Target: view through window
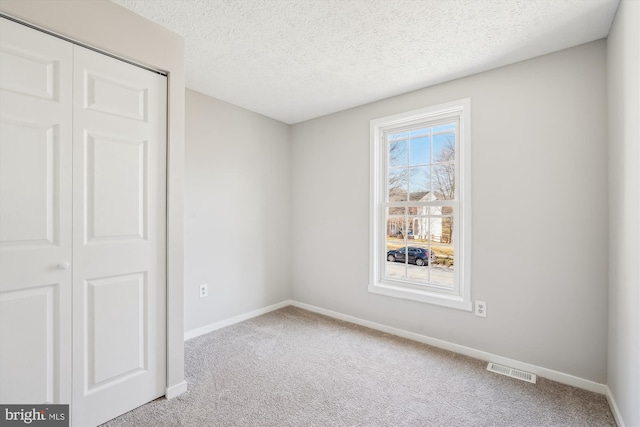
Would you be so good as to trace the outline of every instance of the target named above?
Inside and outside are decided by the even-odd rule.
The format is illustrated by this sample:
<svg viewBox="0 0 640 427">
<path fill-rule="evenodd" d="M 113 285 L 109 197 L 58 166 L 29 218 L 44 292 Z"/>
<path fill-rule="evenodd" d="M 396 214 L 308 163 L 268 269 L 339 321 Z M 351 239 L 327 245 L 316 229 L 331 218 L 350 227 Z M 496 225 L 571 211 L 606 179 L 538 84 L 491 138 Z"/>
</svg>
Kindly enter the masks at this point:
<svg viewBox="0 0 640 427">
<path fill-rule="evenodd" d="M 385 204 L 386 222 L 386 277 L 406 279 L 417 284 L 430 284 L 453 288 L 455 261 L 454 232 L 455 226 L 454 212 L 456 201 L 456 144 L 458 121 L 454 120 L 435 125 L 385 133 L 387 156 L 387 199 Z"/>
</svg>

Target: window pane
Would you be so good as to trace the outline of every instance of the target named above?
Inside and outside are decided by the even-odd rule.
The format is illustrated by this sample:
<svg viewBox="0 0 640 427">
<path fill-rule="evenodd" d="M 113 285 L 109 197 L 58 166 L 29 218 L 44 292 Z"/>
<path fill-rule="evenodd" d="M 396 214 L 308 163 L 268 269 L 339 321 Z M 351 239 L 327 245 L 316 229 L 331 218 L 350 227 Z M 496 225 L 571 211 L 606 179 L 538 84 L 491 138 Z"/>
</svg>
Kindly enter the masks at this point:
<svg viewBox="0 0 640 427">
<path fill-rule="evenodd" d="M 440 210 L 443 216 L 453 216 L 454 214 L 454 207 L 452 206 L 443 206 L 439 208 L 441 209 Z"/>
<path fill-rule="evenodd" d="M 410 200 L 417 201 L 424 199 L 431 190 L 430 167 L 426 166 L 427 167 L 414 167 L 409 169 L 409 188 Z"/>
<path fill-rule="evenodd" d="M 431 215 L 428 215 L 428 221 L 429 231 L 428 240 L 433 244 L 451 244 L 452 242 L 454 229 L 453 224 L 454 207 L 448 206 L 430 206 L 424 208 Z"/>
<path fill-rule="evenodd" d="M 404 245 L 402 241 L 398 241 L 388 238 L 386 248 L 387 247 L 385 273 L 386 277 L 391 278 L 406 278 L 417 284 L 428 284 L 430 276 L 430 263 L 429 250 L 425 244 L 414 244 Z"/>
<path fill-rule="evenodd" d="M 410 141 L 410 166 L 421 165 L 426 165 L 430 163 L 430 137 L 422 137 L 420 138 L 415 138 Z"/>
<path fill-rule="evenodd" d="M 421 247 L 413 247 L 419 250 L 413 252 L 413 258 L 407 266 L 407 278 L 419 284 L 427 284 L 429 281 L 430 270 L 428 258 L 428 249 Z"/>
<path fill-rule="evenodd" d="M 431 266 L 431 283 L 442 286 L 453 287 L 454 277 L 454 262 L 453 227 L 453 207 L 449 206 L 438 206 L 437 209 L 441 215 L 435 216 L 430 216 L 430 227 L 429 246 L 433 252 L 435 260 Z"/>
<path fill-rule="evenodd" d="M 432 248 L 436 257 L 436 260 L 431 267 L 431 283 L 443 286 L 453 287 L 454 281 L 454 267 L 455 263 L 454 259 L 455 257 L 453 244 L 434 244 Z"/>
<path fill-rule="evenodd" d="M 408 157 L 407 142 L 406 140 L 402 140 L 397 142 L 389 142 L 389 151 L 388 155 L 389 161 L 389 167 L 406 166 Z"/>
<path fill-rule="evenodd" d="M 434 196 L 439 200 L 455 200 L 455 164 L 451 163 L 443 164 L 432 166 L 432 175 Z"/>
<path fill-rule="evenodd" d="M 395 255 L 394 250 L 397 249 L 395 246 L 389 246 L 387 249 L 388 253 L 387 255 L 388 259 L 385 263 L 385 276 L 388 278 L 404 279 L 407 277 L 406 273 L 406 265 L 403 260 L 396 259 L 394 255 Z M 392 259 L 395 261 L 390 261 Z"/>
<path fill-rule="evenodd" d="M 403 218 L 407 209 L 404 207 L 388 207 L 387 210 L 387 216 L 400 215 L 402 215 Z"/>
<path fill-rule="evenodd" d="M 439 215 L 441 211 L 441 207 L 435 206 L 431 206 L 427 207 L 423 207 L 421 208 L 425 214 L 432 214 L 422 218 L 422 224 L 421 224 L 423 228 L 421 238 L 426 241 L 431 242 L 440 242 L 441 237 L 442 233 L 443 222 L 443 218 L 439 216 L 431 216 L 434 215 Z"/>
<path fill-rule="evenodd" d="M 389 188 L 388 199 L 390 201 L 407 201 L 407 192 L 408 182 L 407 178 L 408 174 L 408 169 L 403 168 L 401 169 L 389 169 L 389 175 L 388 190 Z"/>
<path fill-rule="evenodd" d="M 406 278 L 406 268 L 405 261 L 406 247 L 405 238 L 407 230 L 406 221 L 406 217 L 387 217 L 386 239 L 385 272 L 385 276 L 391 278 Z"/>
<path fill-rule="evenodd" d="M 387 240 L 391 239 L 391 244 L 402 242 L 404 242 L 404 232 L 406 228 L 405 225 L 405 217 L 391 217 L 387 219 Z"/>
<path fill-rule="evenodd" d="M 428 218 L 424 216 L 421 216 L 426 208 L 424 207 L 408 207 L 408 238 L 411 240 L 418 241 L 422 239 L 426 236 L 426 232 L 428 228 L 427 223 Z"/>
<path fill-rule="evenodd" d="M 433 163 L 448 162 L 455 162 L 455 133 L 445 133 L 447 134 L 436 135 L 433 137 L 432 160 Z"/>
</svg>

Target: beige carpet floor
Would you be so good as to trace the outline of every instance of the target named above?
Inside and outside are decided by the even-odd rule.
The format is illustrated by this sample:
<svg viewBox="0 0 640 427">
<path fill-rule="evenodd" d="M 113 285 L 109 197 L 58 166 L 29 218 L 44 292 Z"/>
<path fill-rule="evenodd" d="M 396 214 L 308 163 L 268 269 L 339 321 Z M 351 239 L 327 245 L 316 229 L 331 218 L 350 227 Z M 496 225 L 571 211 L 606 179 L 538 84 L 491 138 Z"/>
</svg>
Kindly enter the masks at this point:
<svg viewBox="0 0 640 427">
<path fill-rule="evenodd" d="M 485 362 L 351 324 L 292 307 L 287 307 L 213 332 L 186 342 L 185 357 L 188 392 L 172 400 L 158 399 L 107 423 L 107 427 L 182 426 L 446 426 L 615 426 L 615 421 L 604 396 L 540 378 L 535 385 L 486 371 Z"/>
</svg>

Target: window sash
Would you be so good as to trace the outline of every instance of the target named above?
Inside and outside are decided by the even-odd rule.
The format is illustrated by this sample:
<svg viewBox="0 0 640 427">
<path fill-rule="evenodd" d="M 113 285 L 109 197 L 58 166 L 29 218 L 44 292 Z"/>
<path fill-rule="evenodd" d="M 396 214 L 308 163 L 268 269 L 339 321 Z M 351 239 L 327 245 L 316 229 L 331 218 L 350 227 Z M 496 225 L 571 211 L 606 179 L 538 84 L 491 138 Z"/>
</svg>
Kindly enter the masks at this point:
<svg viewBox="0 0 640 427">
<path fill-rule="evenodd" d="M 455 173 L 454 182 L 455 186 L 453 199 L 446 199 L 440 200 L 459 200 L 460 196 L 459 192 L 460 186 L 460 137 L 461 130 L 460 119 L 460 112 L 440 115 L 438 119 L 434 120 L 426 119 L 422 120 L 417 123 L 396 127 L 388 126 L 381 129 L 379 144 L 380 155 L 383 160 L 383 173 L 380 177 L 381 181 L 380 185 L 384 195 L 379 200 L 389 203 L 389 190 L 388 186 L 390 177 L 390 170 L 396 170 L 400 171 L 414 168 L 430 167 L 430 191 L 434 193 L 433 184 L 433 167 L 447 165 L 453 163 L 455 168 Z M 412 139 L 418 139 L 418 136 L 412 136 L 390 142 L 388 137 L 393 134 L 406 133 L 421 129 L 431 129 L 446 124 L 454 124 L 454 131 L 429 132 L 426 134 L 432 138 L 437 135 L 454 134 L 454 162 L 438 162 L 433 160 L 433 141 L 430 142 L 429 157 L 429 162 L 424 164 L 417 164 L 411 165 L 409 161 L 404 166 L 389 167 L 389 158 L 390 144 L 405 140 L 408 144 Z M 409 160 L 411 154 L 411 148 L 407 147 L 407 159 Z M 411 195 L 411 190 L 410 185 L 407 191 L 407 199 Z M 413 203 L 418 201 L 406 200 Z"/>
<path fill-rule="evenodd" d="M 425 205 L 430 207 L 435 206 L 450 206 L 454 208 L 452 215 L 440 214 L 410 214 L 407 209 L 403 214 L 388 214 L 388 207 L 386 203 L 381 203 L 381 214 L 380 218 L 384 219 L 380 222 L 378 231 L 380 239 L 379 250 L 377 255 L 379 268 L 378 275 L 381 283 L 393 283 L 397 285 L 408 286 L 417 289 L 427 289 L 432 288 L 441 292 L 454 295 L 459 295 L 461 291 L 460 274 L 461 265 L 460 248 L 459 242 L 461 238 L 460 233 L 460 210 L 457 203 L 449 203 L 445 205 Z M 417 219 L 426 219 L 430 228 L 432 219 L 436 219 L 453 218 L 453 231 L 452 241 L 454 262 L 453 283 L 449 286 L 432 280 L 428 281 L 411 280 L 410 278 L 399 278 L 387 275 L 387 247 L 388 241 L 387 228 L 389 220 L 394 218 L 403 219 L 407 228 L 404 229 L 402 242 L 404 247 L 413 246 L 422 246 L 423 244 L 412 243 L 412 240 L 408 238 L 408 229 L 409 221 Z M 431 242 L 428 237 L 426 247 L 431 251 L 433 246 L 439 246 Z M 410 204 L 403 206 L 407 208 L 417 206 Z M 405 257 L 404 264 L 408 264 L 408 257 Z M 432 270 L 432 265 L 423 267 Z M 416 233 L 415 229 L 410 231 L 412 231 L 415 239 Z"/>
</svg>

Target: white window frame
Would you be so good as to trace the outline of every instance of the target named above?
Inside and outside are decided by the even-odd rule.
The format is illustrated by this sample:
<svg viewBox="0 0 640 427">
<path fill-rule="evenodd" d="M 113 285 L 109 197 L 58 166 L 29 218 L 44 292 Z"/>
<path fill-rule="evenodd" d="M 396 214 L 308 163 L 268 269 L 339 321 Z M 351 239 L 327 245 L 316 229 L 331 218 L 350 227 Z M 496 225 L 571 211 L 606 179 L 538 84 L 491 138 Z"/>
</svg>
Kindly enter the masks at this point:
<svg viewBox="0 0 640 427">
<path fill-rule="evenodd" d="M 368 289 L 371 293 L 423 302 L 472 312 L 470 273 L 471 269 L 471 219 L 470 114 L 471 102 L 470 97 L 450 102 L 395 115 L 375 119 L 370 122 L 371 147 L 370 152 L 370 276 Z M 387 144 L 384 138 L 385 132 L 422 123 L 428 127 L 429 123 L 457 117 L 458 125 L 456 143 L 456 201 L 454 215 L 454 251 L 455 255 L 453 291 L 440 289 L 436 286 L 418 286 L 413 282 L 406 280 L 385 278 L 386 248 L 386 228 L 385 205 L 387 190 Z"/>
</svg>

